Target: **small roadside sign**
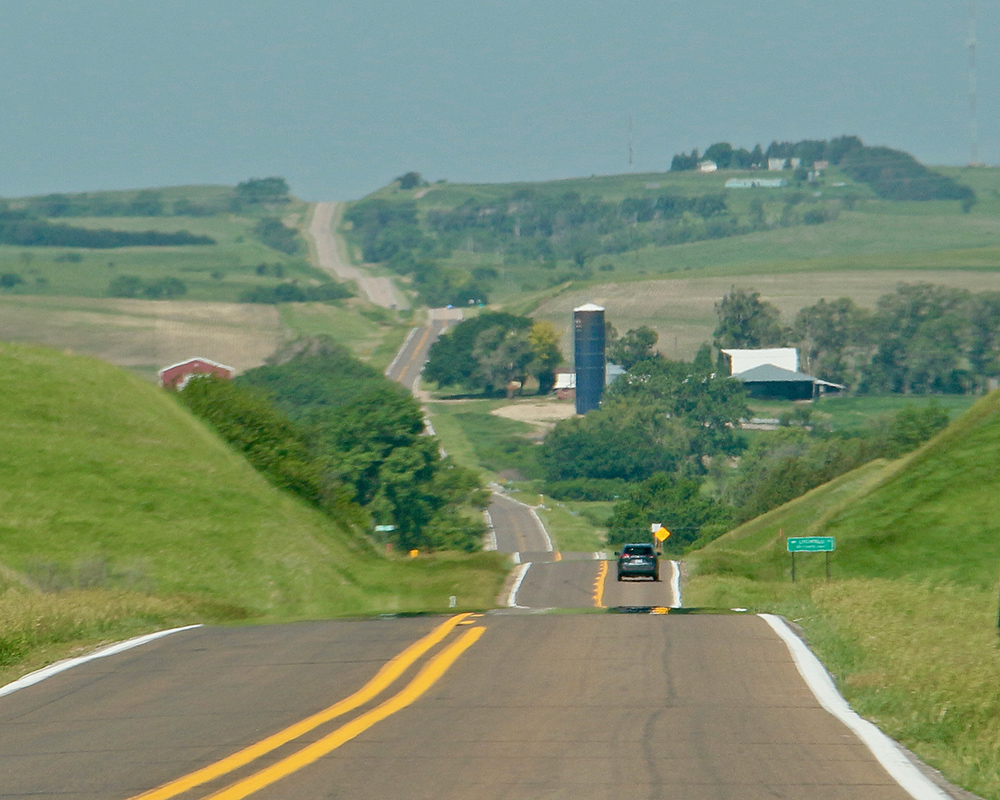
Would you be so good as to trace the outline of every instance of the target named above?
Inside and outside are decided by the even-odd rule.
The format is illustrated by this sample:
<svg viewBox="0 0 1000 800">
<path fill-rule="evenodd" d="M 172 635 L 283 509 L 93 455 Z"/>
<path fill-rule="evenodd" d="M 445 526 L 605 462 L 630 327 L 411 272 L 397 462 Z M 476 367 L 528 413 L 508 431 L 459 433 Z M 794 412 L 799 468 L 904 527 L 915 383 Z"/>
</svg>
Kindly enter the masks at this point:
<svg viewBox="0 0 1000 800">
<path fill-rule="evenodd" d="M 664 527 L 660 526 L 659 529 L 654 531 L 654 537 L 661 543 L 667 539 L 671 535 L 669 531 Z"/>
<path fill-rule="evenodd" d="M 835 550 L 835 537 L 826 537 L 814 536 L 812 537 L 789 537 L 787 540 L 787 551 L 791 553 L 798 552 L 830 552 Z"/>
<path fill-rule="evenodd" d="M 389 525 L 375 525 L 375 532 L 390 532 L 396 529 L 396 525 L 387 524 Z"/>
</svg>

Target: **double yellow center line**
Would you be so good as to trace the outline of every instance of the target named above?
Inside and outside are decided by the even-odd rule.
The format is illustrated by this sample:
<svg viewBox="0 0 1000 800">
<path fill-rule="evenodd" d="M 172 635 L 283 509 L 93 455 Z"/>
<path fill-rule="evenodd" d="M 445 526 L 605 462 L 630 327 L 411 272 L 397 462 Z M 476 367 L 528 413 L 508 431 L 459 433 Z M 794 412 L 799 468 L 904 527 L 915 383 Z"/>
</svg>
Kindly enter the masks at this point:
<svg viewBox="0 0 1000 800">
<path fill-rule="evenodd" d="M 302 736 L 323 724 L 358 708 L 381 694 L 421 657 L 442 641 L 459 625 L 468 625 L 470 614 L 464 613 L 450 618 L 386 663 L 366 685 L 345 699 L 215 763 L 149 791 L 136 796 L 131 800 L 167 800 L 249 764 L 264 755 Z M 204 800 L 239 800 L 316 761 L 367 730 L 375 724 L 411 704 L 426 692 L 485 631 L 483 627 L 471 627 L 430 659 L 407 685 L 395 695 L 343 725 L 317 741 L 267 767 L 207 796 Z"/>
</svg>

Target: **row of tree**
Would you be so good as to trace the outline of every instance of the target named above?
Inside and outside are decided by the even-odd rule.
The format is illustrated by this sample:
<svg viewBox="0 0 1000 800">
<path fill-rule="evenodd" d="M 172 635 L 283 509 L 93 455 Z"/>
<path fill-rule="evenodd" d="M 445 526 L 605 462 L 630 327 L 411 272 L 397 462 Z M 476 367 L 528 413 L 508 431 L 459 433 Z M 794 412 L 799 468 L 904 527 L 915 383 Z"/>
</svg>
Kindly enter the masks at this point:
<svg viewBox="0 0 1000 800">
<path fill-rule="evenodd" d="M 123 231 L 77 227 L 36 218 L 26 211 L 0 208 L 0 244 L 27 247 L 71 247 L 91 249 L 105 249 L 144 246 L 160 247 L 169 246 L 212 245 L 216 243 L 213 238 L 184 231 L 171 232 L 147 231 Z"/>
<path fill-rule="evenodd" d="M 550 323 L 502 312 L 484 312 L 459 324 L 437 340 L 432 347 L 423 374 L 426 379 L 437 382 L 441 386 L 460 386 L 490 394 L 502 394 L 514 385 L 519 389 L 531 374 L 537 378 L 540 394 L 550 392 L 555 382 L 555 370 L 564 359 L 558 345 L 558 334 Z"/>
<path fill-rule="evenodd" d="M 296 282 L 284 282 L 272 287 L 257 287 L 241 294 L 239 300 L 243 303 L 274 304 L 297 302 L 330 302 L 353 296 L 352 292 L 343 284 L 329 281 L 316 285 L 301 286 Z"/>
<path fill-rule="evenodd" d="M 752 150 L 744 148 L 734 148 L 729 142 L 720 142 L 710 145 L 702 155 L 696 148 L 689 154 L 679 153 L 672 158 L 671 171 L 694 171 L 702 160 L 711 160 L 721 169 L 737 169 L 746 170 L 767 168 L 769 159 L 789 160 L 797 157 L 803 166 L 812 167 L 818 161 L 824 161 L 837 166 L 847 153 L 865 146 L 860 138 L 851 134 L 827 140 L 803 140 L 796 142 L 784 142 L 772 141 L 765 151 L 758 142 Z"/>
<path fill-rule="evenodd" d="M 175 299 L 186 294 L 187 290 L 186 283 L 175 277 L 167 277 L 147 281 L 132 275 L 120 275 L 111 280 L 108 289 L 109 297 L 126 298 L 136 298 L 140 297 L 148 299 L 165 300 Z"/>
<path fill-rule="evenodd" d="M 818 378 L 847 385 L 861 393 L 974 393 L 982 390 L 988 378 L 1000 375 L 1000 292 L 973 292 L 925 283 L 900 284 L 894 292 L 880 296 L 873 311 L 859 307 L 848 297 L 829 302 L 824 299 L 799 311 L 791 325 L 783 324 L 779 310 L 752 289 L 734 289 L 717 304 L 718 323 L 713 342 L 719 348 L 751 348 L 797 345 L 803 358 L 803 368 Z"/>
<path fill-rule="evenodd" d="M 884 199 L 905 201 L 938 200 L 959 200 L 964 210 L 969 211 L 976 200 L 973 190 L 946 176 L 929 169 L 908 153 L 884 146 L 868 147 L 857 136 L 843 136 L 828 140 L 803 140 L 795 143 L 773 141 L 765 151 L 759 143 L 751 150 L 735 148 L 728 142 L 713 143 L 701 156 L 696 149 L 689 154 L 677 154 L 672 158 L 671 171 L 694 171 L 702 160 L 712 161 L 721 169 L 765 169 L 770 159 L 800 159 L 802 171 L 814 166 L 816 162 L 826 162 L 837 167 L 854 180 L 869 185 L 877 196 Z M 797 177 L 805 179 L 804 172 Z"/>
<path fill-rule="evenodd" d="M 239 211 L 275 208 L 290 202 L 290 190 L 284 178 L 271 177 L 261 179 L 253 178 L 240 183 L 228 194 L 224 193 L 198 201 L 183 197 L 170 202 L 160 190 L 148 189 L 135 192 L 55 193 L 26 199 L 18 203 L 21 209 L 36 217 L 47 218 L 86 217 L 115 217 L 210 216 L 228 211 Z"/>
<path fill-rule="evenodd" d="M 752 203 L 749 215 L 741 220 L 729 210 L 724 193 L 710 193 L 693 196 L 665 193 L 652 197 L 627 197 L 620 201 L 586 198 L 575 192 L 556 194 L 526 188 L 489 201 L 470 199 L 453 208 L 430 210 L 423 222 L 414 201 L 374 198 L 353 204 L 345 215 L 366 261 L 385 263 L 398 274 L 410 276 L 423 301 L 431 305 L 486 303 L 496 272 L 479 274 L 443 265 L 455 251 L 502 253 L 506 261 L 537 262 L 542 268 L 555 269 L 559 261 L 569 261 L 580 274 L 598 256 L 619 254 L 652 245 L 664 246 L 740 235 L 778 225 L 819 224 L 836 218 L 838 208 L 801 193 L 787 194 L 780 217 L 769 219 L 759 198 Z M 800 214 L 796 207 L 806 202 L 810 206 Z M 553 276 L 554 282 L 566 279 L 562 276 Z"/>
<path fill-rule="evenodd" d="M 179 396 L 279 487 L 297 494 L 335 518 L 361 520 L 366 524 L 391 524 L 396 528 L 387 538 L 399 548 L 475 550 L 479 547 L 484 529 L 480 512 L 489 497 L 474 474 L 442 456 L 436 438 L 424 435 L 423 413 L 412 396 L 326 337 L 298 340 L 279 351 L 265 366 L 246 372 L 232 382 L 206 378 L 191 381 Z"/>
</svg>

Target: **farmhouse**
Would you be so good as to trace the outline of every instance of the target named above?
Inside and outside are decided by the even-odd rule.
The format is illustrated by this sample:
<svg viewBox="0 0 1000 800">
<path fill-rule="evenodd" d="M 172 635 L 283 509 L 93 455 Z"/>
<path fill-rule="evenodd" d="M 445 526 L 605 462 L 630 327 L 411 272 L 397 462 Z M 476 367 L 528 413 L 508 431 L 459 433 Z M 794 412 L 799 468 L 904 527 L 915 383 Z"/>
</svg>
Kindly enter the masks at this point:
<svg viewBox="0 0 1000 800">
<path fill-rule="evenodd" d="M 236 372 L 234 368 L 206 358 L 196 357 L 164 368 L 159 371 L 160 386 L 164 388 L 179 390 L 183 389 L 192 378 L 199 375 L 215 375 L 228 380 L 233 378 Z"/>
</svg>

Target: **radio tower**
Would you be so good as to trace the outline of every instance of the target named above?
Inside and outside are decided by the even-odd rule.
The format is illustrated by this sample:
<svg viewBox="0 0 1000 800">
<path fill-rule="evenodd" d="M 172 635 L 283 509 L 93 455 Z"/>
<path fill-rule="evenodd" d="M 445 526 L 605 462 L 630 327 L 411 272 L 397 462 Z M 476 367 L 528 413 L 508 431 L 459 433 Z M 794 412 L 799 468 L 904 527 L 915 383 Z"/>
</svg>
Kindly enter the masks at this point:
<svg viewBox="0 0 1000 800">
<path fill-rule="evenodd" d="M 629 170 L 631 173 L 633 166 L 633 139 L 632 116 L 629 114 L 628 121 L 628 131 L 629 135 L 628 144 L 628 156 Z"/>
<path fill-rule="evenodd" d="M 978 133 L 976 91 L 976 50 L 977 46 L 976 31 L 976 7 L 975 0 L 970 0 L 970 20 L 969 37 L 967 42 L 969 53 L 969 92 L 970 114 L 970 166 L 979 166 L 978 147 Z"/>
</svg>

